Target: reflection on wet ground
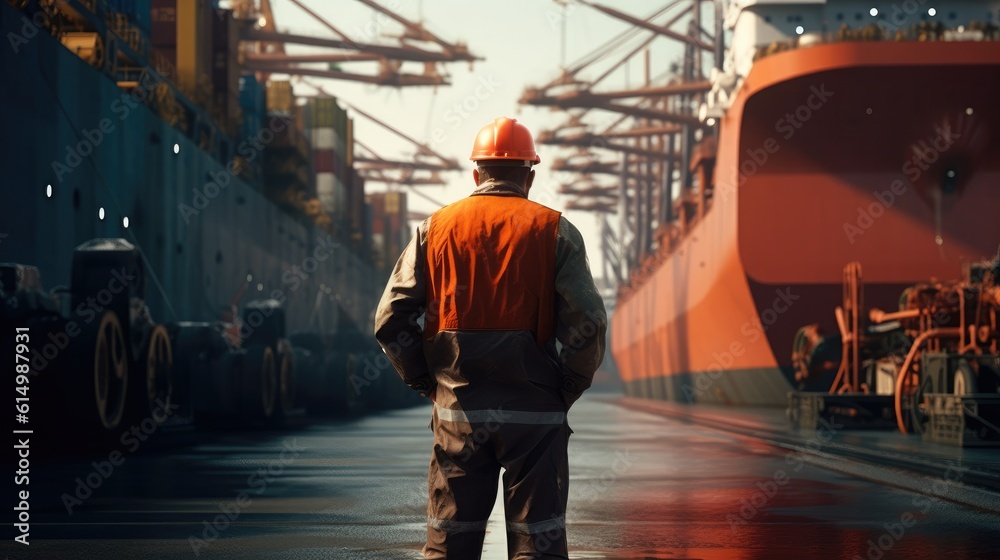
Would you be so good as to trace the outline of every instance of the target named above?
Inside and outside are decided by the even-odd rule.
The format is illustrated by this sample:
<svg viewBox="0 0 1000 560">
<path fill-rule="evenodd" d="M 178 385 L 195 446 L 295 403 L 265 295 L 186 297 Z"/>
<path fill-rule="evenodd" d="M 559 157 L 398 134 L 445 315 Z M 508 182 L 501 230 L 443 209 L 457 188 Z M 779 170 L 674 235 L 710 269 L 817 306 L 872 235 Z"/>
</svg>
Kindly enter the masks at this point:
<svg viewBox="0 0 1000 560">
<path fill-rule="evenodd" d="M 324 424 L 289 432 L 205 434 L 201 444 L 131 456 L 109 471 L 101 462 L 73 460 L 32 472 L 31 548 L 4 544 L 9 558 L 91 558 L 388 559 L 419 558 L 431 434 L 426 428 L 430 409 L 425 407 L 347 422 Z M 619 407 L 612 403 L 592 398 L 581 401 L 572 411 L 570 525 L 571 558 L 658 559 L 696 558 L 707 559 L 966 559 L 1000 557 L 1000 516 L 970 509 L 932 496 L 917 494 L 824 470 L 758 441 Z M 494 511 L 484 559 L 506 558 L 501 510 Z"/>
</svg>

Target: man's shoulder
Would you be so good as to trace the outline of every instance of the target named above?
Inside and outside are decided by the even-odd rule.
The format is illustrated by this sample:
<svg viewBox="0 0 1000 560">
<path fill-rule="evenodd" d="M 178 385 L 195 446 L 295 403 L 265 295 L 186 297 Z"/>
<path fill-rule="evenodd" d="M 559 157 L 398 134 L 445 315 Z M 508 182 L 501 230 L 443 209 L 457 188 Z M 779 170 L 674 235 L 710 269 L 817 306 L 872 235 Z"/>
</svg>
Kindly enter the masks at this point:
<svg viewBox="0 0 1000 560">
<path fill-rule="evenodd" d="M 483 209 L 495 208 L 501 205 L 518 205 L 519 210 L 529 214 L 542 215 L 554 220 L 563 215 L 560 211 L 551 208 L 545 205 L 520 196 L 505 196 L 471 195 L 444 206 L 433 212 L 428 221 L 436 217 L 441 220 L 449 216 L 461 215 L 476 207 Z"/>
<path fill-rule="evenodd" d="M 525 202 L 535 209 L 540 213 L 547 214 L 554 217 L 557 216 L 562 218 L 563 214 L 561 212 L 543 204 L 529 199 L 524 199 Z"/>
<path fill-rule="evenodd" d="M 558 231 L 558 239 L 570 244 L 575 248 L 583 248 L 583 238 L 581 233 L 577 227 L 567 218 L 563 215 L 560 216 Z"/>
</svg>

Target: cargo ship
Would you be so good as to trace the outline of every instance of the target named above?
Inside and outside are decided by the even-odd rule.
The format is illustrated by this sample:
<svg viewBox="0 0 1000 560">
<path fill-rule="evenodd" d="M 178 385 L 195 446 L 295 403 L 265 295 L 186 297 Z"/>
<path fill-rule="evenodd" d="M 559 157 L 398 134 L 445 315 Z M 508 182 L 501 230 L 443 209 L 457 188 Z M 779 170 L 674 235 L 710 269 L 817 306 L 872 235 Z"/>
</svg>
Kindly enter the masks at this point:
<svg viewBox="0 0 1000 560">
<path fill-rule="evenodd" d="M 656 229 L 656 241 L 620 287 L 611 327 L 611 350 L 629 396 L 727 406 L 787 406 L 792 390 L 868 394 L 892 399 L 893 390 L 906 391 L 914 378 L 894 382 L 919 330 L 907 325 L 930 310 L 915 300 L 915 284 L 959 279 L 964 265 L 994 258 L 1000 238 L 995 212 L 1000 205 L 1000 109 L 996 101 L 1000 86 L 1000 2 L 907 2 L 793 1 L 732 2 L 723 20 L 730 39 L 701 109 L 699 138 L 686 162 L 693 180 L 674 197 L 673 220 Z M 952 305 L 951 322 L 966 321 L 954 330 L 980 333 L 954 352 L 983 356 L 974 369 L 986 391 L 996 392 L 996 304 L 992 295 L 967 299 L 973 306 Z M 891 329 L 902 335 L 901 347 L 866 359 L 864 343 Z M 793 360 L 793 342 L 811 339 L 805 351 L 814 362 L 804 367 Z M 883 361 L 889 366 L 887 388 L 876 387 L 875 372 Z M 994 293 L 988 277 L 982 293 Z M 951 384 L 934 392 L 952 393 Z"/>
<path fill-rule="evenodd" d="M 353 121 L 332 96 L 296 101 L 290 83 L 242 68 L 245 51 L 258 47 L 239 36 L 265 17 L 251 11 L 235 12 L 203 0 L 51 2 L 28 0 L 0 4 L 0 25 L 10 42 L 0 55 L 5 80 L 0 118 L 3 128 L 0 263 L 4 326 L 31 328 L 32 385 L 48 420 L 66 422 L 111 434 L 163 407 L 180 406 L 172 420 L 210 419 L 269 425 L 302 411 L 343 414 L 417 402 L 398 381 L 371 339 L 373 309 L 391 263 L 408 240 L 405 192 L 368 193 L 353 160 Z"/>
</svg>

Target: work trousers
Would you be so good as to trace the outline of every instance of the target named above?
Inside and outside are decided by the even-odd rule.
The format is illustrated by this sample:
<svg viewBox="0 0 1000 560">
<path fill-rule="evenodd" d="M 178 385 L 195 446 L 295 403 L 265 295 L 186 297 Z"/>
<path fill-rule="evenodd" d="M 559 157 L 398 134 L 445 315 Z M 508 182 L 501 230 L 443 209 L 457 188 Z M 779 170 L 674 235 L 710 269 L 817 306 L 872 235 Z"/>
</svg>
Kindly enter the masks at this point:
<svg viewBox="0 0 1000 560">
<path fill-rule="evenodd" d="M 542 559 L 568 559 L 565 515 L 568 495 L 568 473 L 567 444 L 571 430 L 566 422 L 564 412 L 508 411 L 502 409 L 466 411 L 435 407 L 433 414 L 434 445 L 428 477 L 429 492 L 427 542 L 423 552 L 426 559 L 472 560 L 481 558 L 487 522 L 494 506 L 500 469 L 504 468 L 503 493 L 509 558 L 513 560 Z"/>
</svg>

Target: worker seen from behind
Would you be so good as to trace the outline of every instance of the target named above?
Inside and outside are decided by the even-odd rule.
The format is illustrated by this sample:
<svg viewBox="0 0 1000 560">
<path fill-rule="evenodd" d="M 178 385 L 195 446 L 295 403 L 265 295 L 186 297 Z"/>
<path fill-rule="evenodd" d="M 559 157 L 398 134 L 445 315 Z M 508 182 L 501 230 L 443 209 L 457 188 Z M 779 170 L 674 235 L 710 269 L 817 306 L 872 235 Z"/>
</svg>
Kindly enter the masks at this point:
<svg viewBox="0 0 1000 560">
<path fill-rule="evenodd" d="M 487 523 L 494 505 L 501 467 L 509 558 L 516 559 L 567 559 L 566 512 L 568 486 L 567 443 L 571 431 L 565 414 L 591 383 L 604 355 L 607 320 L 604 304 L 594 284 L 580 232 L 558 212 L 527 199 L 535 174 L 532 166 L 540 162 L 530 130 L 514 119 L 497 118 L 479 131 L 470 159 L 478 166 L 472 173 L 477 186 L 470 196 L 442 208 L 421 223 L 396 264 L 376 313 L 375 336 L 406 385 L 434 402 L 432 417 L 434 442 L 430 466 L 427 539 L 423 552 L 425 559 L 480 559 Z"/>
</svg>

